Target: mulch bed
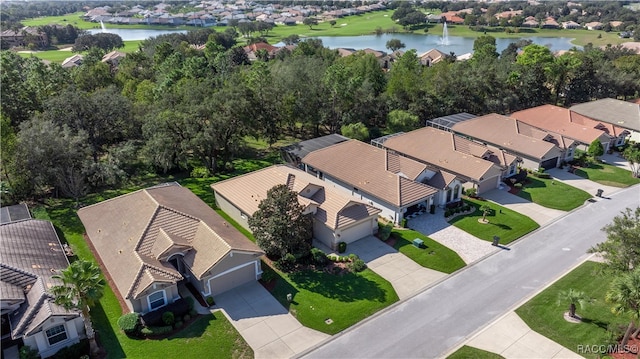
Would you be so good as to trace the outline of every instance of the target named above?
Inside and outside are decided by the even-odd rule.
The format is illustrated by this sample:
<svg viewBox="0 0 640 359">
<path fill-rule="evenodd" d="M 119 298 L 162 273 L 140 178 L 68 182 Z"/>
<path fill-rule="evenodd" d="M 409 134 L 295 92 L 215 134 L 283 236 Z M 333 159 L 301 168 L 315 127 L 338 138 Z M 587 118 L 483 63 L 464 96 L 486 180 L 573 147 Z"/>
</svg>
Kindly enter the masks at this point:
<svg viewBox="0 0 640 359">
<path fill-rule="evenodd" d="M 620 352 L 616 352 L 608 354 L 611 357 L 615 359 L 637 359 L 640 351 L 640 339 L 631 337 L 629 340 L 627 346 L 631 351 L 635 351 L 635 353 L 631 352 L 624 352 L 623 353 L 621 349 Z"/>
</svg>

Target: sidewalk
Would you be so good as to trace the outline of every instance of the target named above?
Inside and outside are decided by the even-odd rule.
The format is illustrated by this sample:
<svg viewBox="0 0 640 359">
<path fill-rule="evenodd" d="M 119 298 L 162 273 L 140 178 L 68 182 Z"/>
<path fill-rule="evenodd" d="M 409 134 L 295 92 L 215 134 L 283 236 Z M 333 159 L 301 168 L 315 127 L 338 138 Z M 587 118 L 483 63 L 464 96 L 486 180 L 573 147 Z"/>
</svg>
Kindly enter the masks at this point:
<svg viewBox="0 0 640 359">
<path fill-rule="evenodd" d="M 427 286 L 444 278 L 447 274 L 438 271 L 423 267 L 404 255 L 375 237 L 369 236 L 352 243 L 347 246 L 347 251 L 342 255 L 347 255 L 352 252 L 365 262 L 370 269 L 391 283 L 400 300 L 405 299 Z M 314 246 L 322 249 L 326 254 L 336 253 L 318 241 L 314 241 Z"/>
<path fill-rule="evenodd" d="M 482 194 L 483 197 L 498 204 L 529 217 L 541 226 L 543 226 L 552 221 L 566 214 L 567 212 L 559 210 L 547 208 L 532 202 L 526 200 L 520 197 L 510 193 L 506 190 L 499 189 L 495 189 Z"/>
<path fill-rule="evenodd" d="M 581 177 L 572 173 L 569 173 L 567 170 L 556 168 L 547 171 L 554 179 L 560 181 L 569 185 L 583 190 L 594 196 L 596 195 L 598 189 L 603 189 L 603 196 L 606 197 L 612 193 L 619 191 L 621 188 L 603 185 L 598 183 Z"/>
<path fill-rule="evenodd" d="M 506 358 L 566 359 L 583 358 L 583 357 L 553 341 L 530 329 L 522 319 L 514 312 L 509 313 L 485 329 L 466 343 L 466 345 L 487 351 L 499 354 Z"/>
</svg>

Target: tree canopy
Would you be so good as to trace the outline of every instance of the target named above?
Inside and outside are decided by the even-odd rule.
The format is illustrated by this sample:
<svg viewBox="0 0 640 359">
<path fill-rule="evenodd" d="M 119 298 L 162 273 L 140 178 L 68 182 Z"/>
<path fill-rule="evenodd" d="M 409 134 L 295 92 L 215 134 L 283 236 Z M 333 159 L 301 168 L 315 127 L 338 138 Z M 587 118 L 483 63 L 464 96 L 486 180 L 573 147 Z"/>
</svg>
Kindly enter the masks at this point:
<svg viewBox="0 0 640 359">
<path fill-rule="evenodd" d="M 607 236 L 606 240 L 589 249 L 591 253 L 600 253 L 603 257 L 608 270 L 616 272 L 627 272 L 633 269 L 640 268 L 640 206 L 634 209 L 628 208 L 613 219 L 612 223 L 606 225 L 603 229 Z"/>
</svg>

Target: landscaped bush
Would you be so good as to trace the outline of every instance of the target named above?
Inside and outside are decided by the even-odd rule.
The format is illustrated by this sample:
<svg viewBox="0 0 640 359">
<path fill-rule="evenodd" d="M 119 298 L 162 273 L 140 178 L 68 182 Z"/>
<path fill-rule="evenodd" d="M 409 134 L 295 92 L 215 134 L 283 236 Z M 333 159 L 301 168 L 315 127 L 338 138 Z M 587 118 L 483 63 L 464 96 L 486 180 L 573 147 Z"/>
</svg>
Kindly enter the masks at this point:
<svg viewBox="0 0 640 359">
<path fill-rule="evenodd" d="M 402 228 L 406 228 L 407 226 L 407 219 L 405 218 L 404 217 L 401 221 L 401 226 Z"/>
<path fill-rule="evenodd" d="M 162 319 L 162 315 L 164 312 L 171 311 L 176 317 L 180 317 L 185 314 L 189 313 L 189 306 L 186 300 L 182 298 L 180 298 L 173 303 L 154 311 L 145 314 L 141 316 L 141 320 L 143 325 L 147 327 L 152 326 L 164 326 L 164 323 Z"/>
<path fill-rule="evenodd" d="M 367 267 L 365 262 L 364 261 L 360 259 L 357 259 L 348 264 L 348 268 L 352 271 L 355 272 L 359 272 L 363 271 Z"/>
<path fill-rule="evenodd" d="M 333 262 L 337 262 L 339 259 L 340 258 L 336 255 L 329 255 L 328 254 L 327 259 Z"/>
<path fill-rule="evenodd" d="M 275 262 L 276 268 L 284 272 L 292 271 L 295 267 L 296 259 L 294 255 L 290 253 L 288 253 L 283 257 Z"/>
<path fill-rule="evenodd" d="M 451 209 L 446 209 L 444 213 L 444 215 L 445 217 L 449 217 L 453 214 Z"/>
<path fill-rule="evenodd" d="M 215 304 L 215 302 L 212 296 L 207 296 L 206 299 L 205 299 L 208 305 L 211 306 Z"/>
<path fill-rule="evenodd" d="M 355 253 L 351 253 L 351 255 L 350 253 L 348 257 L 349 259 L 349 260 L 353 261 L 357 259 L 358 259 L 358 257 Z"/>
<path fill-rule="evenodd" d="M 19 349 L 19 358 L 22 359 L 39 359 L 39 355 L 37 350 L 35 350 L 30 347 L 26 345 Z"/>
<path fill-rule="evenodd" d="M 386 241 L 389 237 L 393 228 L 393 224 L 392 223 L 388 223 L 384 224 L 379 223 L 379 230 L 378 234 L 379 238 L 383 241 Z"/>
<path fill-rule="evenodd" d="M 119 328 L 124 331 L 125 334 L 130 335 L 136 335 L 139 331 L 140 322 L 140 318 L 138 313 L 129 313 L 121 316 L 117 321 Z"/>
<path fill-rule="evenodd" d="M 184 323 L 181 321 L 176 321 L 175 324 L 175 328 L 180 328 L 182 327 Z"/>
<path fill-rule="evenodd" d="M 191 172 L 191 177 L 196 178 L 206 178 L 211 176 L 211 174 L 209 170 L 205 167 L 195 167 Z"/>
<path fill-rule="evenodd" d="M 173 312 L 169 311 L 167 311 L 162 314 L 162 320 L 165 325 L 173 325 L 175 321 L 175 317 Z"/>
<path fill-rule="evenodd" d="M 189 315 L 192 317 L 195 317 L 197 315 L 197 311 L 194 309 L 193 309 L 189 311 Z"/>
<path fill-rule="evenodd" d="M 185 316 L 184 314 L 183 320 L 186 322 L 190 320 L 191 318 L 192 317 L 188 314 L 186 314 Z"/>
<path fill-rule="evenodd" d="M 347 247 L 347 243 L 342 241 L 338 243 L 338 252 L 340 253 L 344 253 L 346 251 Z"/>
<path fill-rule="evenodd" d="M 465 189 L 465 195 L 469 197 L 475 197 L 477 193 L 477 192 L 476 188 L 467 188 L 469 189 Z"/>
<path fill-rule="evenodd" d="M 311 250 L 311 254 L 312 260 L 316 265 L 320 265 L 322 266 L 326 264 L 328 260 L 326 254 L 321 250 L 317 248 L 312 248 Z"/>
<path fill-rule="evenodd" d="M 172 326 L 150 326 L 148 327 L 144 327 L 141 331 L 142 334 L 146 336 L 152 336 L 168 334 L 168 333 L 172 332 L 173 328 Z"/>
<path fill-rule="evenodd" d="M 84 356 L 89 356 L 90 352 L 89 342 L 88 339 L 84 339 L 79 342 L 71 346 L 60 349 L 52 358 L 55 359 L 76 359 L 81 358 Z"/>
</svg>

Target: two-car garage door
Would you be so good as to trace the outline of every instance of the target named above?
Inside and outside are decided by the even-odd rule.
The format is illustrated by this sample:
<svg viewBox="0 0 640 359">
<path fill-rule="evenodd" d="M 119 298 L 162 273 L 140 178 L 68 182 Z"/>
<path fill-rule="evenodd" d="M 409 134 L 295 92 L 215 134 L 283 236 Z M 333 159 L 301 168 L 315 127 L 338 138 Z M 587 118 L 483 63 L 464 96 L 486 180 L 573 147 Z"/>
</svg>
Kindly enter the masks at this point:
<svg viewBox="0 0 640 359">
<path fill-rule="evenodd" d="M 256 275 L 255 262 L 250 262 L 245 265 L 229 271 L 220 274 L 210 279 L 209 284 L 211 292 L 211 295 L 216 295 L 227 291 L 247 282 L 256 280 Z"/>
<path fill-rule="evenodd" d="M 370 219 L 363 222 L 342 230 L 340 234 L 340 241 L 343 241 L 347 243 L 351 243 L 364 237 L 372 235 L 372 220 Z"/>
<path fill-rule="evenodd" d="M 558 157 L 554 157 L 554 158 L 549 159 L 541 162 L 540 166 L 545 169 L 551 169 L 557 167 Z"/>
</svg>

